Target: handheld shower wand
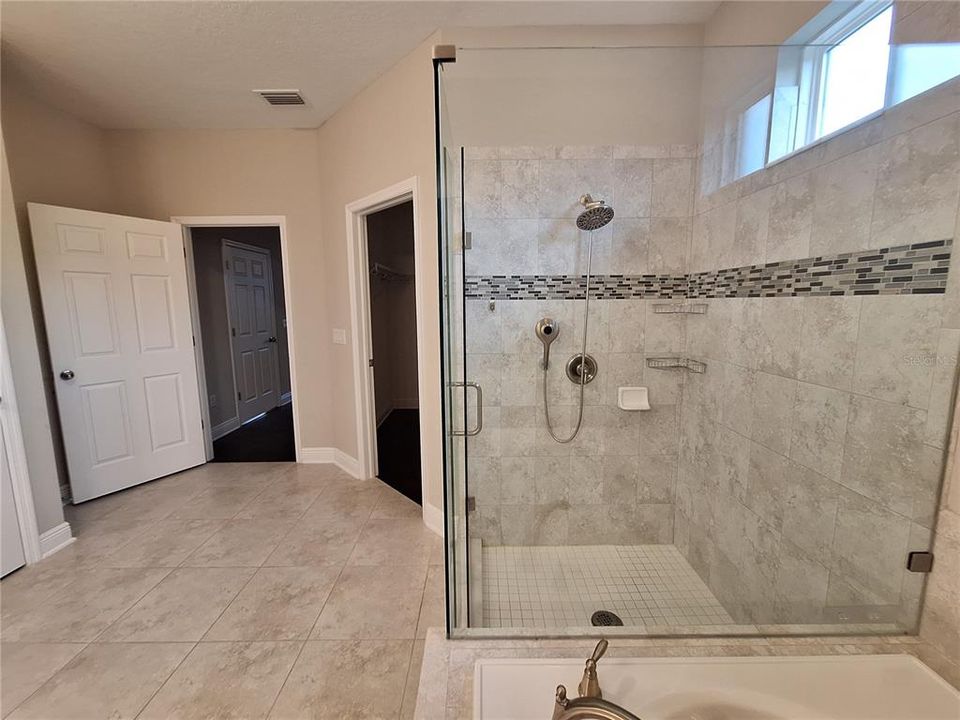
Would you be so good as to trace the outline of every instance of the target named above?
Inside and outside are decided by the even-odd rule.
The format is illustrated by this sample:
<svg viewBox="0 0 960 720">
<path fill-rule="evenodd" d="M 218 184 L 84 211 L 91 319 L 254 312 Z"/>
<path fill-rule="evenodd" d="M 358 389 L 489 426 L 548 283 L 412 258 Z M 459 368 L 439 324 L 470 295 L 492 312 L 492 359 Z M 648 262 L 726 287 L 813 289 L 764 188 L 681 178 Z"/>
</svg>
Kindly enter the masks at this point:
<svg viewBox="0 0 960 720">
<path fill-rule="evenodd" d="M 568 377 L 579 385 L 579 399 L 576 423 L 571 433 L 566 438 L 556 434 L 551 423 L 548 390 L 548 379 L 549 345 L 558 333 L 558 326 L 551 318 L 544 318 L 537 323 L 536 334 L 544 346 L 543 371 L 543 394 L 545 419 L 548 432 L 555 441 L 562 444 L 568 443 L 576 438 L 582 426 L 584 410 L 584 393 L 585 385 L 593 376 L 587 368 L 587 361 L 592 359 L 587 354 L 587 336 L 589 324 L 589 308 L 591 288 L 593 249 L 593 232 L 609 224 L 614 219 L 614 210 L 602 200 L 596 199 L 586 193 L 578 199 L 584 209 L 576 218 L 576 228 L 586 232 L 587 240 L 587 257 L 585 281 L 583 327 L 579 357 L 574 357 L 571 362 L 578 361 L 579 365 L 574 365 L 575 375 L 571 375 L 570 365 L 568 365 Z M 595 361 L 592 372 L 596 371 Z"/>
<path fill-rule="evenodd" d="M 549 317 L 545 317 L 538 322 L 535 330 L 537 338 L 542 342 L 544 351 L 542 363 L 543 370 L 546 370 L 549 366 L 550 344 L 555 340 L 559 333 L 559 324 Z"/>
</svg>

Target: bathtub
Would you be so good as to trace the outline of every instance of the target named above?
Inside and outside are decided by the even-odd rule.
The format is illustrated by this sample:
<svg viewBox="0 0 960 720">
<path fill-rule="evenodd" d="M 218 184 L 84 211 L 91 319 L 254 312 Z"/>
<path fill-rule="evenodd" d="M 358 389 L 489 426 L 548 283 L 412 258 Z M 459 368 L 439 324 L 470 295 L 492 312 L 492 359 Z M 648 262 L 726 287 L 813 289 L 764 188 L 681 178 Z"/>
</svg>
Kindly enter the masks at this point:
<svg viewBox="0 0 960 720">
<path fill-rule="evenodd" d="M 644 720 L 957 720 L 960 716 L 960 693 L 920 661 L 908 655 L 864 655 L 856 656 L 708 658 L 603 658 L 598 665 L 603 697 L 627 709 Z M 565 684 L 570 697 L 576 698 L 584 659 L 550 659 L 478 659 L 474 685 L 474 720 L 550 720 L 557 684 Z"/>
</svg>

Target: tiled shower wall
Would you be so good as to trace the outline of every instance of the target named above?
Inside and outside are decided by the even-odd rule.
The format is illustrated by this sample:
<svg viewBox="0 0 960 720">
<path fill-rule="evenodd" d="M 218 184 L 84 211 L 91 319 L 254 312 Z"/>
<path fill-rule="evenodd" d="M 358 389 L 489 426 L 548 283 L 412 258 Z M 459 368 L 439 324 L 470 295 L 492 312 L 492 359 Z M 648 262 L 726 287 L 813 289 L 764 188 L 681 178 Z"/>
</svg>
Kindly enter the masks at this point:
<svg viewBox="0 0 960 720">
<path fill-rule="evenodd" d="M 705 197 L 694 190 L 703 183 L 693 148 L 479 148 L 466 151 L 465 215 L 473 246 L 466 253 L 467 375 L 484 386 L 485 430 L 468 442 L 468 493 L 477 500 L 469 531 L 488 545 L 675 543 L 738 621 L 768 623 L 914 621 L 923 577 L 903 571 L 907 551 L 928 548 L 960 340 L 960 270 L 942 279 L 957 223 L 960 182 L 957 83 L 953 83 L 888 111 L 882 116 Z M 557 276 L 583 275 L 587 250 L 573 224 L 582 191 L 609 199 L 618 213 L 612 224 L 596 234 L 594 272 L 603 274 L 604 299 L 591 301 L 589 350 L 601 364 L 598 379 L 587 388 L 583 432 L 571 445 L 557 445 L 545 432 L 542 407 L 541 348 L 532 331 L 538 317 L 560 320 L 561 334 L 552 347 L 549 392 L 558 432 L 569 433 L 577 389 L 561 375 L 564 361 L 579 350 L 583 306 Z M 706 315 L 654 315 L 664 284 L 639 275 L 696 278 L 704 270 L 716 282 L 694 302 L 709 304 Z M 626 413 L 616 408 L 616 387 L 633 384 L 650 386 L 652 412 Z M 645 357 L 676 354 L 707 362 L 703 375 L 644 368 Z M 809 258 L 807 263 L 784 263 L 794 274 L 747 266 Z M 770 274 L 769 284 L 745 283 L 751 272 Z M 876 272 L 846 272 L 863 258 Z M 808 271 L 830 271 L 810 283 Z"/>
<path fill-rule="evenodd" d="M 467 376 L 483 385 L 484 432 L 468 441 L 468 492 L 477 502 L 470 519 L 470 533 L 488 545 L 641 544 L 672 542 L 681 376 L 644 370 L 645 355 L 679 353 L 683 344 L 683 324 L 678 316 L 654 314 L 649 299 L 594 299 L 590 305 L 589 350 L 599 362 L 599 377 L 586 387 L 583 428 L 574 443 L 558 444 L 547 435 L 543 410 L 542 348 L 533 331 L 538 318 L 551 317 L 559 322 L 560 333 L 552 345 L 548 382 L 552 421 L 558 434 L 568 436 L 575 420 L 578 388 L 563 375 L 564 363 L 581 348 L 583 303 L 573 299 L 517 299 L 480 293 L 466 300 Z M 579 195 L 588 192 L 613 204 L 617 214 L 612 224 L 593 234 L 593 273 L 682 274 L 689 240 L 696 160 L 694 147 L 604 147 L 472 148 L 465 150 L 465 226 L 471 237 L 471 248 L 465 252 L 467 277 L 528 276 L 576 277 L 586 273 L 587 245 L 575 225 Z M 649 385 L 653 410 L 634 414 L 617 409 L 617 388 L 622 385 Z"/>
<path fill-rule="evenodd" d="M 925 293 L 944 283 L 918 274 L 919 265 L 904 257 L 885 278 L 900 277 L 905 283 L 888 282 L 866 273 L 836 297 L 754 297 L 710 299 L 707 314 L 686 318 L 686 353 L 707 363 L 707 373 L 683 378 L 675 543 L 737 621 L 765 623 L 897 622 L 908 628 L 916 623 L 923 576 L 904 570 L 908 551 L 929 549 L 960 346 L 960 270 L 954 254 L 945 294 L 900 294 L 904 284 Z M 690 257 L 691 271 L 845 253 L 875 260 L 873 249 L 895 247 L 918 258 L 947 252 L 921 246 L 955 237 L 960 193 L 960 105 L 955 82 L 902 105 L 846 133 L 696 201 Z"/>
</svg>

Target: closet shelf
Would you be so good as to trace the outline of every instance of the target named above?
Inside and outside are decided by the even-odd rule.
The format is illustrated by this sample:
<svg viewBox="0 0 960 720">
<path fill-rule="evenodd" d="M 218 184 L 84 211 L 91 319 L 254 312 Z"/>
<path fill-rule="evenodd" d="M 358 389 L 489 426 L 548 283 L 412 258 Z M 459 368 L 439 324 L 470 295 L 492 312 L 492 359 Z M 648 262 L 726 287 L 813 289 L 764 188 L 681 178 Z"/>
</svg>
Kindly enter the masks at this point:
<svg viewBox="0 0 960 720">
<path fill-rule="evenodd" d="M 370 275 L 386 281 L 394 280 L 410 280 L 414 278 L 413 274 L 400 271 L 382 263 L 375 262 L 370 265 Z"/>
</svg>

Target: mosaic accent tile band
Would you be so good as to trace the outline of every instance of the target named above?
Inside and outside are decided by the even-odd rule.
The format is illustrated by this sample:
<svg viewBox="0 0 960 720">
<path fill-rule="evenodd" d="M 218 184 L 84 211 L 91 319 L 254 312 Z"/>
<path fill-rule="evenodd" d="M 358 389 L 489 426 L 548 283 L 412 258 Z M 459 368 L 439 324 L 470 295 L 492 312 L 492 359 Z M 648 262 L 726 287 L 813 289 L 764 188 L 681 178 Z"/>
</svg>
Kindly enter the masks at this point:
<svg viewBox="0 0 960 720">
<path fill-rule="evenodd" d="M 946 288 L 953 240 L 948 239 L 855 252 L 678 275 L 598 275 L 591 278 L 591 297 L 600 299 L 662 298 L 700 298 L 925 294 L 943 294 Z M 465 280 L 465 296 L 471 299 L 523 300 L 528 299 L 582 299 L 585 294 L 586 276 L 550 275 L 493 275 L 489 276 L 468 276 Z"/>
</svg>

